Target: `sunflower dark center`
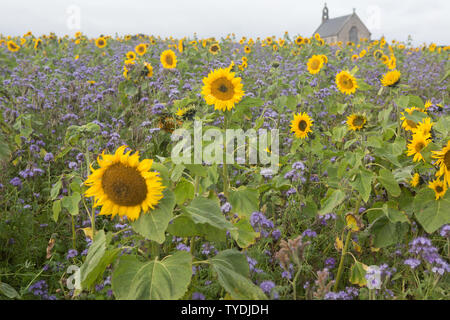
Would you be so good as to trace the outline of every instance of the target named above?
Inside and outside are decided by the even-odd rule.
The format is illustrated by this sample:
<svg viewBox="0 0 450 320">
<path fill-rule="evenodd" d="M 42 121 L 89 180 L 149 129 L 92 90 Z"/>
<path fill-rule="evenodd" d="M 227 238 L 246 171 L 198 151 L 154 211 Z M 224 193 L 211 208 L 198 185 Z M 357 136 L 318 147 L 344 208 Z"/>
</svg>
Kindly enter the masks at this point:
<svg viewBox="0 0 450 320">
<path fill-rule="evenodd" d="M 450 171 L 450 150 L 446 152 L 443 159 L 445 165 L 448 171 Z"/>
<path fill-rule="evenodd" d="M 362 116 L 358 116 L 354 119 L 353 124 L 355 126 L 360 127 L 364 124 L 364 120 L 365 120 Z"/>
<path fill-rule="evenodd" d="M 424 147 L 425 146 L 424 143 L 420 142 L 418 142 L 415 147 L 416 152 L 420 152 Z"/>
<path fill-rule="evenodd" d="M 128 167 L 120 163 L 118 163 L 107 168 L 104 173 L 102 179 L 102 187 L 108 198 L 116 204 L 122 206 L 135 206 L 141 204 L 146 199 L 147 193 L 147 186 L 145 180 L 135 168 Z"/>
<path fill-rule="evenodd" d="M 321 63 L 317 60 L 313 60 L 311 64 L 312 69 L 318 69 L 320 64 Z"/>
<path fill-rule="evenodd" d="M 407 123 L 409 127 L 414 128 L 418 127 L 417 126 L 417 125 L 414 121 L 410 120 L 406 120 Z"/>
<path fill-rule="evenodd" d="M 442 186 L 436 186 L 435 190 L 436 190 L 437 193 L 439 193 L 443 192 L 443 190 Z"/>
<path fill-rule="evenodd" d="M 220 91 L 224 93 L 226 93 L 228 90 L 227 85 L 226 87 L 223 83 L 221 86 L 220 84 L 219 91 Z"/>
<path fill-rule="evenodd" d="M 171 55 L 167 55 L 165 59 L 165 60 L 168 65 L 172 65 L 173 63 L 173 59 Z"/>
<path fill-rule="evenodd" d="M 216 79 L 211 85 L 211 93 L 217 98 L 221 100 L 229 100 L 233 98 L 234 92 L 234 87 L 231 81 L 224 77 L 223 77 Z"/>
<path fill-rule="evenodd" d="M 305 131 L 305 130 L 307 127 L 307 122 L 305 120 L 301 120 L 298 125 L 298 127 L 301 131 Z"/>
<path fill-rule="evenodd" d="M 218 46 L 212 46 L 211 49 L 211 51 L 215 52 L 218 51 Z"/>
</svg>

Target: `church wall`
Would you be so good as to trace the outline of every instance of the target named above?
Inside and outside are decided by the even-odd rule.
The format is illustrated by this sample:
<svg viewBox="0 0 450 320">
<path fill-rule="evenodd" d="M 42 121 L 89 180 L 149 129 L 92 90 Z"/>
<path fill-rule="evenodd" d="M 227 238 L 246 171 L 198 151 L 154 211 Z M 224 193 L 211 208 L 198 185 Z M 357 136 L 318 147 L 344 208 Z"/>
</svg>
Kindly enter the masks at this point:
<svg viewBox="0 0 450 320">
<path fill-rule="evenodd" d="M 370 38 L 370 33 L 366 31 L 366 29 L 359 19 L 354 16 L 352 16 L 349 21 L 345 24 L 341 31 L 338 34 L 338 41 L 342 41 L 343 43 L 347 43 L 349 40 L 349 33 L 350 29 L 355 25 L 358 31 L 358 42 L 360 38 Z"/>
</svg>

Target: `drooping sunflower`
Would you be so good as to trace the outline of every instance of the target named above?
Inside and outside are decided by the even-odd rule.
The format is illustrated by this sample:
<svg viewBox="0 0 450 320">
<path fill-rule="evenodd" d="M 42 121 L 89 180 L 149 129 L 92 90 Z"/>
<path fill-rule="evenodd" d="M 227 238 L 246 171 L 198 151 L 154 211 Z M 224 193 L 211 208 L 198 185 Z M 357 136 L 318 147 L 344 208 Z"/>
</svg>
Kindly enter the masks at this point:
<svg viewBox="0 0 450 320">
<path fill-rule="evenodd" d="M 336 75 L 336 79 L 335 81 L 338 88 L 341 92 L 348 95 L 354 93 L 358 87 L 358 85 L 355 77 L 349 72 L 345 70 L 342 71 Z"/>
<path fill-rule="evenodd" d="M 401 112 L 402 118 L 401 116 L 400 120 L 403 120 L 402 125 L 402 126 L 405 130 L 413 132 L 417 127 L 418 124 L 412 120 L 407 119 L 404 114 L 405 113 Z M 421 110 L 417 108 L 413 106 L 414 107 L 408 108 L 406 108 L 405 111 L 410 115 L 412 115 L 415 110 L 419 111 Z"/>
<path fill-rule="evenodd" d="M 328 62 L 328 57 L 327 56 L 322 54 L 322 55 L 319 56 L 322 58 L 324 64 L 327 64 Z"/>
<path fill-rule="evenodd" d="M 438 199 L 443 197 L 445 194 L 447 190 L 447 186 L 444 182 L 439 179 L 437 179 L 433 181 L 430 181 L 428 185 L 435 193 L 435 200 L 439 200 Z"/>
<path fill-rule="evenodd" d="M 146 53 L 147 49 L 147 46 L 145 44 L 141 43 L 142 44 L 137 45 L 135 48 L 136 53 L 140 55 L 141 56 L 142 56 Z"/>
<path fill-rule="evenodd" d="M 15 42 L 11 40 L 7 42 L 7 47 L 9 51 L 13 52 L 17 52 L 20 48 L 20 46 L 15 43 Z"/>
<path fill-rule="evenodd" d="M 296 114 L 295 113 L 294 118 L 291 122 L 291 132 L 295 133 L 295 136 L 298 138 L 304 139 L 308 137 L 308 133 L 313 131 L 311 129 L 313 120 L 311 119 L 307 113 L 299 113 L 301 114 Z"/>
<path fill-rule="evenodd" d="M 317 74 L 321 69 L 324 63 L 324 62 L 323 58 L 319 55 L 314 55 L 308 60 L 307 65 L 307 67 L 308 71 L 312 74 Z"/>
<path fill-rule="evenodd" d="M 409 183 L 411 187 L 415 187 L 419 184 L 420 180 L 420 175 L 417 173 L 415 173 L 412 178 L 409 182 Z"/>
<path fill-rule="evenodd" d="M 166 50 L 161 53 L 160 60 L 164 68 L 168 69 L 172 69 L 176 67 L 177 62 L 177 58 L 175 54 L 172 50 Z"/>
<path fill-rule="evenodd" d="M 34 44 L 34 49 L 37 50 L 42 46 L 42 41 L 39 37 L 38 39 L 35 39 Z"/>
<path fill-rule="evenodd" d="M 129 51 L 126 55 L 127 60 L 135 60 L 136 58 L 136 53 L 133 51 Z"/>
<path fill-rule="evenodd" d="M 390 70 L 392 70 L 396 68 L 396 60 L 395 56 L 391 56 L 390 60 L 388 61 L 387 66 Z"/>
<path fill-rule="evenodd" d="M 354 131 L 362 129 L 365 124 L 367 121 L 365 115 L 359 114 L 353 114 L 347 117 L 347 124 L 349 128 L 349 130 L 353 130 Z"/>
<path fill-rule="evenodd" d="M 94 197 L 94 207 L 103 206 L 99 215 L 125 216 L 132 221 L 136 220 L 140 216 L 141 211 L 145 213 L 150 209 L 154 209 L 155 207 L 163 197 L 163 192 L 164 187 L 158 172 L 149 172 L 154 160 L 146 159 L 139 161 L 139 152 L 130 155 L 131 151 L 124 153 L 127 146 L 121 146 L 116 150 L 115 154 L 106 154 L 103 152 L 97 159 L 100 168 L 95 170 L 91 167 L 92 172 L 84 183 L 89 187 L 85 194 L 86 197 Z"/>
<path fill-rule="evenodd" d="M 225 111 L 226 110 L 230 111 L 242 98 L 244 94 L 243 87 L 240 77 L 235 78 L 235 73 L 231 72 L 228 68 L 212 70 L 207 77 L 203 79 L 203 83 L 202 94 L 207 104 L 215 106 L 215 110 Z"/>
<path fill-rule="evenodd" d="M 104 37 L 100 37 L 95 40 L 96 47 L 97 46 L 99 48 L 103 48 L 107 45 L 107 41 L 106 40 Z"/>
<path fill-rule="evenodd" d="M 216 43 L 212 44 L 209 48 L 209 52 L 214 55 L 218 54 L 220 50 L 220 48 L 219 44 Z"/>
<path fill-rule="evenodd" d="M 414 156 L 413 161 L 417 162 L 421 160 L 425 162 L 425 160 L 422 155 L 421 152 L 431 141 L 429 135 L 424 136 L 422 133 L 418 132 L 418 133 L 413 134 L 412 140 L 410 140 L 410 142 L 407 147 L 408 148 L 407 153 L 408 156 Z"/>
<path fill-rule="evenodd" d="M 450 140 L 448 140 L 447 145 L 448 146 L 443 147 L 443 149 L 439 151 L 432 151 L 433 155 L 432 157 L 439 160 L 436 161 L 436 165 L 440 166 L 439 170 L 436 172 L 436 176 L 439 177 L 444 176 L 444 181 L 450 188 Z"/>
<path fill-rule="evenodd" d="M 401 74 L 398 70 L 392 70 L 383 75 L 382 79 L 380 80 L 382 85 L 386 87 L 393 87 L 397 85 L 400 80 Z"/>
</svg>

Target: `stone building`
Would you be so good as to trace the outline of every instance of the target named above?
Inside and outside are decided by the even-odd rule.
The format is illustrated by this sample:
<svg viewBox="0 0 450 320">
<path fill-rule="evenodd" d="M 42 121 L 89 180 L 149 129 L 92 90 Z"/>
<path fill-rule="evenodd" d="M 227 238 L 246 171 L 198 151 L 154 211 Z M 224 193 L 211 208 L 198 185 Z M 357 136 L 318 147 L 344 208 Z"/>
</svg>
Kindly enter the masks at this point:
<svg viewBox="0 0 450 320">
<path fill-rule="evenodd" d="M 341 41 L 344 43 L 350 41 L 357 44 L 361 38 L 371 39 L 370 38 L 371 33 L 358 16 L 353 8 L 352 14 L 331 19 L 330 20 L 327 6 L 325 5 L 322 14 L 322 23 L 314 33 L 318 33 L 326 43 L 335 43 Z"/>
</svg>

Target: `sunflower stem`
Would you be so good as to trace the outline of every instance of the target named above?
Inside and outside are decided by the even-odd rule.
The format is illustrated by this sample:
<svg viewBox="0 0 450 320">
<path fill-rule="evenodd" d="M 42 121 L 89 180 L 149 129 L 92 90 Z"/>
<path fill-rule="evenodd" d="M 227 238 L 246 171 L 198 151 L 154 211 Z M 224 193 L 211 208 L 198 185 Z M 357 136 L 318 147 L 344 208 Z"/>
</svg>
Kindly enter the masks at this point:
<svg viewBox="0 0 450 320">
<path fill-rule="evenodd" d="M 85 139 L 85 145 L 86 149 L 85 153 L 86 165 L 86 178 L 89 177 L 90 163 L 90 157 L 89 146 Z M 90 216 L 91 222 L 92 235 L 94 238 L 95 234 L 95 213 L 94 202 L 93 202 Z"/>
<path fill-rule="evenodd" d="M 334 289 L 335 293 L 338 290 L 339 284 L 343 271 L 344 262 L 349 245 L 351 237 L 352 232 L 349 228 L 346 239 L 342 252 L 339 265 L 338 270 L 336 277 L 336 281 L 334 285 Z M 361 196 L 359 196 L 357 202 L 355 209 L 355 216 L 359 211 L 359 210 L 361 202 Z"/>
<path fill-rule="evenodd" d="M 229 191 L 228 193 L 229 188 L 228 173 L 227 169 L 226 158 L 223 164 L 223 191 L 224 195 L 227 199 L 228 201 Z M 228 124 L 228 112 L 225 112 L 224 117 L 224 132 L 226 131 Z M 225 140 L 225 151 L 226 149 L 226 138 Z"/>
<path fill-rule="evenodd" d="M 76 250 L 76 237 L 75 226 L 74 217 L 75 216 L 71 215 L 72 232 L 72 241 L 73 249 Z"/>
</svg>

